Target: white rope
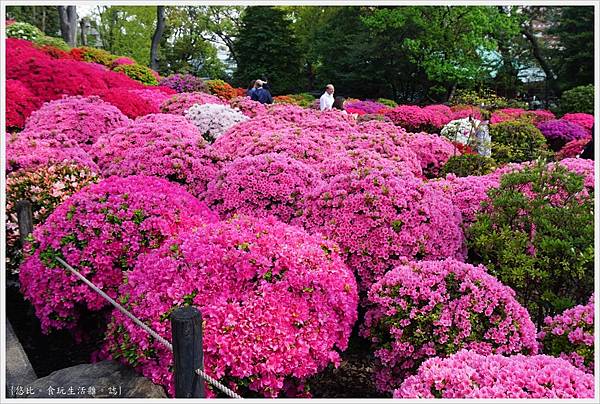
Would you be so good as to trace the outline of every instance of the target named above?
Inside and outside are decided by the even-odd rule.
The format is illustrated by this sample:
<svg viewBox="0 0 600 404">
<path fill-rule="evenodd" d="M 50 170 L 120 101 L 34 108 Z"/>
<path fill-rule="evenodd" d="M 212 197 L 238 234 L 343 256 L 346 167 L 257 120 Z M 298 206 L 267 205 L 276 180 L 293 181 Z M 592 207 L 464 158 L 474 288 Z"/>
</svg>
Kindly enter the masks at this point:
<svg viewBox="0 0 600 404">
<path fill-rule="evenodd" d="M 115 307 L 135 323 L 168 348 L 172 353 L 173 349 L 172 344 L 153 330 L 132 314 L 81 274 L 58 256 L 56 260 L 62 265 L 73 273 L 91 288 L 111 303 Z M 232 398 L 243 398 L 207 374 L 202 369 L 197 369 L 195 372 L 205 380 Z"/>
</svg>

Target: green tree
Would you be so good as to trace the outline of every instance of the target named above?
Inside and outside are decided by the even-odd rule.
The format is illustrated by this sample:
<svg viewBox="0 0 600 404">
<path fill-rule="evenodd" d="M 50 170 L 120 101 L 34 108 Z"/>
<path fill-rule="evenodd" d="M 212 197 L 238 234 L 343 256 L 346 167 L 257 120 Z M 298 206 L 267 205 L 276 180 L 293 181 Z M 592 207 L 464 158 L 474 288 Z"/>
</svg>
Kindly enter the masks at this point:
<svg viewBox="0 0 600 404">
<path fill-rule="evenodd" d="M 282 94 L 296 92 L 302 88 L 303 83 L 301 78 L 302 58 L 298 41 L 291 27 L 291 21 L 284 10 L 273 7 L 248 7 L 243 13 L 239 34 L 234 43 L 234 48 L 238 61 L 237 68 L 233 75 L 235 83 L 244 87 L 253 79 L 263 78 L 269 81 L 273 93 Z"/>
<path fill-rule="evenodd" d="M 6 15 L 8 19 L 13 19 L 20 22 L 25 22 L 33 25 L 40 29 L 47 35 L 56 37 L 60 36 L 60 28 L 59 23 L 58 10 L 56 6 L 6 6 Z"/>
</svg>

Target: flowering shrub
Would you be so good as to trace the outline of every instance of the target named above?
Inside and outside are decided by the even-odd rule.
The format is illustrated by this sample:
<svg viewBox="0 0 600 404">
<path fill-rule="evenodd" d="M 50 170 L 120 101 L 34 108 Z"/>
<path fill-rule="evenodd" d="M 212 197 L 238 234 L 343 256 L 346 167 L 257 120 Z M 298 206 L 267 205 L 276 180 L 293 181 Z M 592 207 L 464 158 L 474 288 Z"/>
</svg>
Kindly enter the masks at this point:
<svg viewBox="0 0 600 404">
<path fill-rule="evenodd" d="M 119 289 L 125 305 L 136 315 L 169 340 L 171 334 L 168 316 L 176 307 L 192 304 L 202 312 L 204 361 L 206 372 L 246 396 L 253 395 L 275 397 L 294 387 L 301 393 L 304 380 L 332 363 L 336 367 L 340 361 L 338 350 L 345 350 L 356 317 L 357 297 L 355 279 L 340 258 L 335 244 L 309 234 L 297 227 L 285 225 L 272 218 L 256 221 L 246 217 L 200 227 L 195 233 L 187 232 L 167 242 L 157 251 L 140 257 L 134 270 L 127 275 L 128 282 Z M 154 382 L 168 386 L 169 395 L 173 395 L 172 353 L 117 311 L 110 326 L 106 349 L 113 358 L 122 358 L 138 368 Z M 215 395 L 209 386 L 208 394 Z"/>
<path fill-rule="evenodd" d="M 293 224 L 303 215 L 305 207 L 305 199 L 310 190 L 322 185 L 320 173 L 313 168 L 284 154 L 272 153 L 255 156 L 250 156 L 236 159 L 225 165 L 208 185 L 208 189 L 204 198 L 212 209 L 219 213 L 221 217 L 230 217 L 237 213 L 258 217 L 273 215 L 284 223 Z"/>
<path fill-rule="evenodd" d="M 43 225 L 39 226 L 33 233 L 35 251 L 20 267 L 20 279 L 24 296 L 32 303 L 41 322 L 42 330 L 46 332 L 53 328 L 74 328 L 83 309 L 98 311 L 109 303 L 56 262 L 55 257 L 60 257 L 74 267 L 113 298 L 117 297 L 116 290 L 123 281 L 123 271 L 131 270 L 138 254 L 160 247 L 164 240 L 184 229 L 191 229 L 215 218 L 205 206 L 179 186 L 158 178 L 139 176 L 133 176 L 126 178 L 113 177 L 82 189 L 54 210 Z"/>
<path fill-rule="evenodd" d="M 372 286 L 368 295 L 368 306 L 361 334 L 371 340 L 377 360 L 376 385 L 380 391 L 392 391 L 407 376 L 414 373 L 425 360 L 431 357 L 446 357 L 462 349 L 471 349 L 483 355 L 498 354 L 537 353 L 536 329 L 527 312 L 516 300 L 512 290 L 487 273 L 484 267 L 476 267 L 450 259 L 441 261 L 403 262 Z"/>
<path fill-rule="evenodd" d="M 113 55 L 107 51 L 101 49 L 84 46 L 83 47 L 75 48 L 71 49 L 71 53 L 76 60 L 80 61 L 96 63 L 100 64 L 104 66 L 110 67 L 112 63 L 117 57 Z"/>
<path fill-rule="evenodd" d="M 452 112 L 450 116 L 451 120 L 455 120 L 472 117 L 474 119 L 479 120 L 483 120 L 482 112 L 480 108 L 474 106 L 468 105 L 455 105 L 450 108 Z"/>
<path fill-rule="evenodd" d="M 207 87 L 203 80 L 197 77 L 190 74 L 173 74 L 169 76 L 162 79 L 159 84 L 173 89 L 178 93 L 191 92 L 207 92 Z"/>
<path fill-rule="evenodd" d="M 229 128 L 238 123 L 250 119 L 240 112 L 225 105 L 213 104 L 203 104 L 201 105 L 194 105 L 187 110 L 185 117 L 197 127 L 200 132 L 207 141 L 213 142 L 226 132 Z"/>
<path fill-rule="evenodd" d="M 45 35 L 40 29 L 28 23 L 22 22 L 15 22 L 7 26 L 6 31 L 6 38 L 16 38 L 31 41 L 33 41 Z"/>
<path fill-rule="evenodd" d="M 586 146 L 591 140 L 591 138 L 587 137 L 580 139 L 571 141 L 565 144 L 560 150 L 560 151 L 555 154 L 555 160 L 558 161 L 562 160 L 566 158 L 574 158 L 581 154 Z"/>
<path fill-rule="evenodd" d="M 95 172 L 99 172 L 97 165 L 93 162 L 91 158 L 76 142 L 66 135 L 56 131 L 40 130 L 42 131 L 25 131 L 20 133 L 16 139 L 9 140 L 6 145 L 6 171 L 7 175 L 14 171 L 21 170 L 32 170 L 38 167 L 64 163 L 66 164 L 73 163 L 89 168 Z"/>
<path fill-rule="evenodd" d="M 445 125 L 440 132 L 440 134 L 454 142 L 457 142 L 463 145 L 471 146 L 477 150 L 482 155 L 488 157 L 491 155 L 491 139 L 487 125 L 478 120 L 471 118 L 462 118 L 464 119 L 454 120 Z"/>
<path fill-rule="evenodd" d="M 561 166 L 565 168 L 569 171 L 583 177 L 583 185 L 587 188 L 588 192 L 593 191 L 595 186 L 594 181 L 594 161 L 592 160 L 576 158 L 566 158 L 556 163 L 548 165 L 552 168 L 556 167 L 557 165 Z"/>
<path fill-rule="evenodd" d="M 349 102 L 346 103 L 345 108 L 346 110 L 359 111 L 363 114 L 378 114 L 390 108 L 385 105 L 371 100 L 364 100 L 366 101 Z"/>
<path fill-rule="evenodd" d="M 113 69 L 118 66 L 123 65 L 133 65 L 137 63 L 136 61 L 128 57 L 122 56 L 113 59 L 110 66 Z"/>
<path fill-rule="evenodd" d="M 338 243 L 349 267 L 358 275 L 361 290 L 366 291 L 372 283 L 396 265 L 401 256 L 418 259 L 453 257 L 463 258 L 463 236 L 460 228 L 461 214 L 442 193 L 424 185 L 412 176 L 399 176 L 392 170 L 363 169 L 336 176 L 310 193 L 305 216 L 306 226 L 310 231 L 320 232 Z"/>
<path fill-rule="evenodd" d="M 103 100 L 117 107 L 123 114 L 132 119 L 150 114 L 158 113 L 159 111 L 155 97 L 161 97 L 161 94 L 153 94 L 154 98 L 149 98 L 146 92 L 147 90 L 140 94 L 130 91 L 133 89 L 121 88 L 115 88 L 103 91 L 98 94 Z"/>
<path fill-rule="evenodd" d="M 506 109 L 501 109 L 493 113 L 490 120 L 490 124 L 496 124 L 502 122 L 514 120 L 518 118 L 527 112 L 521 108 L 504 108 Z"/>
<path fill-rule="evenodd" d="M 119 109 L 96 96 L 85 97 L 76 96 L 48 102 L 30 116 L 25 127 L 26 131 L 54 130 L 64 134 L 77 142 L 86 152 L 100 135 L 128 124 L 130 120 L 118 110 Z"/>
<path fill-rule="evenodd" d="M 22 246 L 20 242 L 16 208 L 16 202 L 25 199 L 31 202 L 34 227 L 42 223 L 56 207 L 71 195 L 87 185 L 98 181 L 98 176 L 87 167 L 82 167 L 75 164 L 60 164 L 34 168 L 31 172 L 20 170 L 7 175 L 6 192 L 6 211 L 7 215 L 6 228 L 7 268 L 13 273 L 17 273 L 19 265 L 22 259 Z"/>
<path fill-rule="evenodd" d="M 156 90 L 155 88 L 138 89 L 130 90 L 128 91 L 134 94 L 139 97 L 151 104 L 156 111 L 160 111 L 160 107 L 166 100 L 170 99 L 172 95 L 161 91 Z"/>
<path fill-rule="evenodd" d="M 445 176 L 450 173 L 454 174 L 459 177 L 474 176 L 482 176 L 493 172 L 497 167 L 496 161 L 489 157 L 481 156 L 477 154 L 465 154 L 458 156 L 454 156 L 449 159 L 443 167 L 440 175 Z"/>
<path fill-rule="evenodd" d="M 236 97 L 229 100 L 229 103 L 232 108 L 240 110 L 244 115 L 248 117 L 253 118 L 257 116 L 263 115 L 267 113 L 267 107 L 263 104 L 259 102 L 251 100 L 249 97 L 243 96 L 241 97 Z"/>
<path fill-rule="evenodd" d="M 39 49 L 51 57 L 55 59 L 73 59 L 72 55 L 66 51 L 50 45 L 44 45 Z"/>
<path fill-rule="evenodd" d="M 196 128 L 183 117 L 169 114 L 155 114 L 139 118 L 129 125 L 107 133 L 101 136 L 93 146 L 91 152 L 105 177 L 116 175 L 123 177 L 139 174 L 164 178 L 179 183 L 195 196 L 205 192 L 207 184 L 216 174 L 217 168 L 206 148 L 206 143 Z"/>
<path fill-rule="evenodd" d="M 515 290 L 520 301 L 526 306 L 539 326 L 545 317 L 580 303 L 593 292 L 593 194 L 586 190 L 582 176 L 568 171 L 561 163 L 549 168 L 543 164 L 536 164 L 502 176 L 500 187 L 489 190 L 489 201 L 484 202 L 482 210 L 467 232 L 470 262 L 485 264 L 491 273 Z"/>
<path fill-rule="evenodd" d="M 229 100 L 234 97 L 238 96 L 237 91 L 229 84 L 222 80 L 207 80 L 205 83 L 210 93 L 224 100 Z"/>
<path fill-rule="evenodd" d="M 438 176 L 440 170 L 447 161 L 453 156 L 461 154 L 450 141 L 442 137 L 434 135 L 430 135 L 425 133 L 416 133 L 407 137 L 405 141 L 405 146 L 415 152 L 421 163 L 422 170 L 424 175 L 430 178 Z"/>
<path fill-rule="evenodd" d="M 527 356 L 521 355 L 508 356 L 498 355 L 481 355 L 472 351 L 464 350 L 448 358 L 433 358 L 422 364 L 417 374 L 406 379 L 394 393 L 394 398 L 485 398 L 490 399 L 505 398 L 549 398 L 553 399 L 582 398 L 594 398 L 594 377 L 582 372 L 563 360 L 544 355 Z"/>
<path fill-rule="evenodd" d="M 490 133 L 492 140 L 492 150 L 491 157 L 500 163 L 530 161 L 547 154 L 547 150 L 545 138 L 542 134 L 533 124 L 520 121 L 507 121 L 490 126 Z"/>
<path fill-rule="evenodd" d="M 559 151 L 564 145 L 570 141 L 589 137 L 587 131 L 579 125 L 565 120 L 550 120 L 537 125 L 538 128 L 547 140 L 551 147 L 555 151 Z"/>
<path fill-rule="evenodd" d="M 155 75 L 152 70 L 148 67 L 142 65 L 136 64 L 120 64 L 113 68 L 113 71 L 117 72 L 121 72 L 125 74 L 129 77 L 146 85 L 158 85 L 158 81 Z"/>
<path fill-rule="evenodd" d="M 553 356 L 557 356 L 570 362 L 576 367 L 585 372 L 590 373 L 594 373 L 594 296 L 593 293 L 588 302 L 585 306 L 580 305 L 566 311 L 554 317 L 545 317 L 543 327 L 538 337 L 542 345 L 543 352 Z"/>
<path fill-rule="evenodd" d="M 196 104 L 224 104 L 219 98 L 212 95 L 201 92 L 194 92 L 192 93 L 182 93 L 174 95 L 169 99 L 163 102 L 160 109 L 162 113 L 165 113 L 184 115 L 189 108 Z"/>
<path fill-rule="evenodd" d="M 30 116 L 32 112 L 36 110 L 40 107 L 41 103 L 22 82 L 15 80 L 6 80 L 6 124 L 7 130 L 22 129 L 25 124 L 25 120 Z"/>
<path fill-rule="evenodd" d="M 70 52 L 71 48 L 62 38 L 53 37 L 44 35 L 44 36 L 39 37 L 33 41 L 37 45 L 41 47 L 45 52 L 47 48 L 52 48 L 57 50 L 61 52 L 61 55 L 66 55 L 63 57 L 69 58 L 73 57 L 67 52 Z"/>
<path fill-rule="evenodd" d="M 294 99 L 287 95 L 281 95 L 273 97 L 273 102 L 276 104 L 293 104 L 298 105 L 295 99 Z"/>
<path fill-rule="evenodd" d="M 561 117 L 561 121 L 562 120 L 577 124 L 582 127 L 587 131 L 589 135 L 592 135 L 592 128 L 594 124 L 594 116 L 590 114 L 582 113 L 568 113 Z"/>
<path fill-rule="evenodd" d="M 385 110 L 384 114 L 390 118 L 395 124 L 402 127 L 410 132 L 424 132 L 433 133 L 437 131 L 450 121 L 450 118 L 436 109 L 421 108 L 413 105 L 401 105 L 395 108 Z"/>
</svg>

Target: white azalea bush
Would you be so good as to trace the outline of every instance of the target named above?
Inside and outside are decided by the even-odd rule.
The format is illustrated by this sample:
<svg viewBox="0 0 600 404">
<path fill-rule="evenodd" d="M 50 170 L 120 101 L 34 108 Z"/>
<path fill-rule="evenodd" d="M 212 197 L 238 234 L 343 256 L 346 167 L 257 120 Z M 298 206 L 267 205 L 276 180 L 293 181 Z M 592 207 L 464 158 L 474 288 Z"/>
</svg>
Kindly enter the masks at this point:
<svg viewBox="0 0 600 404">
<path fill-rule="evenodd" d="M 477 119 L 467 117 L 451 121 L 443 127 L 440 133 L 443 136 L 454 142 L 456 142 L 470 146 L 481 155 L 489 157 L 491 154 L 491 139 L 488 126 Z"/>
<path fill-rule="evenodd" d="M 226 105 L 210 104 L 195 104 L 187 110 L 185 117 L 197 127 L 207 141 L 213 142 L 227 131 L 231 127 L 236 124 L 250 119 L 241 112 Z"/>
</svg>

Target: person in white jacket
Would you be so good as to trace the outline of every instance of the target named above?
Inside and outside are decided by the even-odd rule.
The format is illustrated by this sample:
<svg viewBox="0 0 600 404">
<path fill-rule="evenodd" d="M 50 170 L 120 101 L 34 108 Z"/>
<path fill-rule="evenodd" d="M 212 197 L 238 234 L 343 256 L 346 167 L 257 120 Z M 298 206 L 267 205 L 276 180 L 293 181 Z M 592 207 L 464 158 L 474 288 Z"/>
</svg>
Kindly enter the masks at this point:
<svg viewBox="0 0 600 404">
<path fill-rule="evenodd" d="M 333 106 L 334 100 L 334 87 L 332 84 L 328 84 L 326 87 L 325 91 L 321 97 L 320 98 L 320 110 L 322 111 L 331 110 Z"/>
</svg>

